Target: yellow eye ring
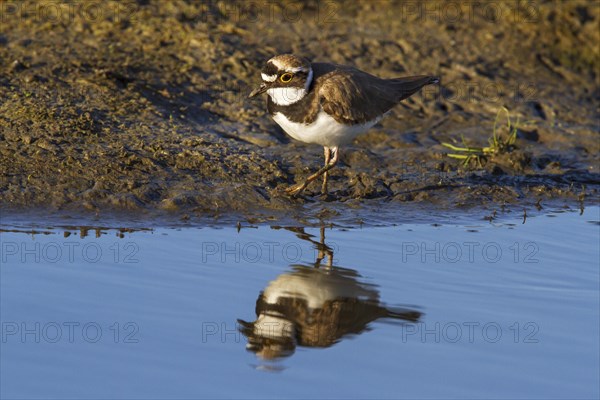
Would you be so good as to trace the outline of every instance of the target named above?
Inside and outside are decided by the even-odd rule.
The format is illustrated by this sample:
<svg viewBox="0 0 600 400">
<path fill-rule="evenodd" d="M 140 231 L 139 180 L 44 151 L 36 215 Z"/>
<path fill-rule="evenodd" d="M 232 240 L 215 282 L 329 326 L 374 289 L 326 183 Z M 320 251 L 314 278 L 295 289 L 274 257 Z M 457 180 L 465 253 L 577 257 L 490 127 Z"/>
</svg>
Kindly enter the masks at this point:
<svg viewBox="0 0 600 400">
<path fill-rule="evenodd" d="M 293 74 L 291 73 L 285 73 L 281 75 L 279 79 L 280 79 L 281 82 L 286 83 L 290 82 L 293 78 Z"/>
</svg>

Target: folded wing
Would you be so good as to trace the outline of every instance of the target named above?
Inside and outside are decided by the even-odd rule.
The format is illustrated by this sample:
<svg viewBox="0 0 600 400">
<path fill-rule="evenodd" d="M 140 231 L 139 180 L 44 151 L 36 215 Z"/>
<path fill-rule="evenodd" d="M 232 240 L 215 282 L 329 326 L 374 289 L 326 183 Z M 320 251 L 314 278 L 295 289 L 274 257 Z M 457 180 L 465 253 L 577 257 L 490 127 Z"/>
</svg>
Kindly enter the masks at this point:
<svg viewBox="0 0 600 400">
<path fill-rule="evenodd" d="M 336 71 L 336 73 L 328 73 L 322 76 L 322 83 L 318 89 L 319 100 L 322 108 L 338 122 L 348 124 L 363 124 L 376 119 L 388 111 L 400 101 L 409 97 L 417 92 L 425 85 L 439 82 L 438 78 L 430 76 L 416 76 L 392 79 L 382 79 L 355 69 L 347 69 L 343 71 Z"/>
</svg>

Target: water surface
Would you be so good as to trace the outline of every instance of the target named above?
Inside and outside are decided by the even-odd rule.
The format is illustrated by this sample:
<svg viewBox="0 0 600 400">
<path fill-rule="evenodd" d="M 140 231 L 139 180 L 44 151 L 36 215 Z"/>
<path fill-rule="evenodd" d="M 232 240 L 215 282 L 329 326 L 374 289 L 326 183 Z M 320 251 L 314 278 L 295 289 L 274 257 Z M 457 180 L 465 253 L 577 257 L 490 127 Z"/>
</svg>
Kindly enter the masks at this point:
<svg viewBox="0 0 600 400">
<path fill-rule="evenodd" d="M 165 228 L 128 232 L 107 229 L 83 230 L 26 224 L 5 227 L 1 234 L 0 307 L 2 323 L 0 393 L 3 398 L 301 398 L 312 396 L 323 398 L 595 398 L 599 397 L 599 271 L 600 209 L 591 206 L 582 215 L 577 211 L 555 212 L 533 218 L 438 225 L 424 223 L 365 229 L 281 227 Z"/>
</svg>

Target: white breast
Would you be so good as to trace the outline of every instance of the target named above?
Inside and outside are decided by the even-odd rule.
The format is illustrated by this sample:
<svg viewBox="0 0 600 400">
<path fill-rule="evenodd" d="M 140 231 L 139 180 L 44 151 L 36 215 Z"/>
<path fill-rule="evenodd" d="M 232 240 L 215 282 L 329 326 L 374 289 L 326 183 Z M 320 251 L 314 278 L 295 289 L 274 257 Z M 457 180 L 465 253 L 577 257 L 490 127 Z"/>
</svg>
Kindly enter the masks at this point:
<svg viewBox="0 0 600 400">
<path fill-rule="evenodd" d="M 329 147 L 333 147 L 338 146 L 352 142 L 358 135 L 364 133 L 378 122 L 382 118 L 380 117 L 361 125 L 346 125 L 338 123 L 333 117 L 321 110 L 313 123 L 309 124 L 298 123 L 290 121 L 286 116 L 278 112 L 273 115 L 273 119 L 277 122 L 288 135 L 297 140 L 307 143 L 313 143 Z"/>
<path fill-rule="evenodd" d="M 283 317 L 278 317 L 273 315 L 261 314 L 258 317 L 254 325 L 254 332 L 257 336 L 268 337 L 275 339 L 288 337 L 292 337 L 295 331 L 294 329 L 294 325 Z"/>
</svg>

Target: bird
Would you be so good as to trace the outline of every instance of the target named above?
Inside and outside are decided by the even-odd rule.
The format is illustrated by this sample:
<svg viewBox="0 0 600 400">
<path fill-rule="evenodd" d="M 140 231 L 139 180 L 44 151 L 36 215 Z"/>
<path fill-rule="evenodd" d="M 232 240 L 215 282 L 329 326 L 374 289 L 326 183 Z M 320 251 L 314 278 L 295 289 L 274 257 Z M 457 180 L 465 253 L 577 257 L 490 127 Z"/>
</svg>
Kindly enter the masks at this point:
<svg viewBox="0 0 600 400">
<path fill-rule="evenodd" d="M 348 65 L 310 61 L 306 58 L 292 54 L 280 54 L 269 59 L 261 70 L 262 83 L 247 96 L 251 98 L 267 92 L 267 111 L 276 123 L 291 137 L 301 142 L 321 145 L 324 149 L 325 165 L 305 180 L 286 189 L 287 194 L 297 196 L 313 181 L 323 176 L 321 194 L 327 196 L 328 172 L 337 165 L 340 155 L 340 147 L 351 143 L 357 136 L 366 132 L 377 123 L 395 106 L 401 101 L 420 91 L 424 86 L 439 83 L 440 79 L 435 76 L 421 75 L 388 79 L 380 78 Z"/>
</svg>

